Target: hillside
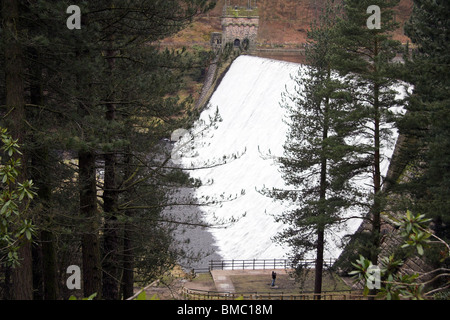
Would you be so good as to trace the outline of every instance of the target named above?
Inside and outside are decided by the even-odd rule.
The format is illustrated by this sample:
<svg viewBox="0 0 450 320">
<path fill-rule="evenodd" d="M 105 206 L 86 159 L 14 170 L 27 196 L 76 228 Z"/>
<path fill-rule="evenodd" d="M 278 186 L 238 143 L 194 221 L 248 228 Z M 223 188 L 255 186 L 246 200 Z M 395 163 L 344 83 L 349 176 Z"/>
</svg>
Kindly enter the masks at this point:
<svg viewBox="0 0 450 320">
<path fill-rule="evenodd" d="M 257 3 L 260 15 L 260 23 L 258 37 L 258 45 L 261 47 L 300 47 L 305 42 L 308 28 L 313 20 L 319 15 L 320 9 L 324 6 L 325 0 L 259 0 Z M 165 39 L 162 43 L 178 46 L 189 46 L 193 44 L 202 45 L 209 45 L 210 36 L 212 32 L 221 32 L 221 14 L 226 0 L 218 0 L 215 8 L 208 13 L 197 18 L 190 26 L 173 37 Z M 401 26 L 394 34 L 394 38 L 399 40 L 404 43 L 409 39 L 403 33 L 403 26 L 411 14 L 413 0 L 401 0 L 396 10 L 397 14 L 396 18 Z M 233 0 L 231 4 L 245 5 L 248 1 L 238 0 Z"/>
</svg>

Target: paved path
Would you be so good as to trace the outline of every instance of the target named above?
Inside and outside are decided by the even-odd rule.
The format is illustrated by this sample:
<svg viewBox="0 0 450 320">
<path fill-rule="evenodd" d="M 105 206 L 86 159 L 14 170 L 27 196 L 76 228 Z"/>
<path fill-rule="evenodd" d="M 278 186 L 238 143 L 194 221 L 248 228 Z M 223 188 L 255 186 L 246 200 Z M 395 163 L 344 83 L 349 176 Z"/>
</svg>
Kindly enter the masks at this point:
<svg viewBox="0 0 450 320">
<path fill-rule="evenodd" d="M 216 287 L 217 292 L 225 292 L 234 293 L 235 289 L 230 277 L 229 271 L 227 270 L 212 270 L 211 273 L 212 276 Z"/>
<path fill-rule="evenodd" d="M 231 280 L 231 276 L 238 275 L 267 275 L 268 282 L 271 282 L 271 277 L 272 269 L 260 270 L 244 270 L 211 270 L 211 274 L 215 283 L 217 292 L 224 292 L 235 293 L 235 289 L 233 284 Z M 286 274 L 289 272 L 285 269 L 273 269 L 278 274 Z"/>
</svg>

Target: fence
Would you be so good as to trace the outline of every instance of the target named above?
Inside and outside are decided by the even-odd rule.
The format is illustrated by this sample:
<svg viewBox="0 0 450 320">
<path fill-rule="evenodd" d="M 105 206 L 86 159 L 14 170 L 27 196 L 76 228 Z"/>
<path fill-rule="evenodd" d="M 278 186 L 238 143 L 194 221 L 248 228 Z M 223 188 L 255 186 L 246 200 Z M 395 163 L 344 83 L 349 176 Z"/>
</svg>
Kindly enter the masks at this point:
<svg viewBox="0 0 450 320">
<path fill-rule="evenodd" d="M 311 292 L 295 294 L 280 292 L 241 292 L 237 293 L 233 292 L 227 292 L 209 291 L 194 289 L 183 287 L 183 297 L 187 300 L 234 300 L 238 299 L 251 300 L 368 300 L 374 296 L 364 296 L 361 291 L 356 291 L 348 290 L 344 291 L 324 292 L 317 294 Z M 215 270 L 249 270 L 282 269 L 288 269 L 292 268 L 292 262 L 288 259 L 254 259 L 250 260 L 210 260 L 208 271 Z M 315 268 L 315 259 L 308 259 L 302 261 L 298 264 L 305 268 Z M 324 262 L 324 269 L 329 268 L 333 266 L 335 259 L 326 259 Z"/>
<path fill-rule="evenodd" d="M 227 292 L 207 291 L 183 288 L 183 298 L 186 300 L 235 300 L 239 299 L 248 300 L 367 300 L 375 297 L 373 296 L 364 295 L 359 291 L 325 292 L 319 294 L 311 293 L 305 293 L 295 294 L 279 292 L 275 293 L 265 293 L 251 292 L 235 293 Z"/>
<path fill-rule="evenodd" d="M 259 269 L 285 269 L 292 268 L 292 264 L 290 260 L 286 259 L 253 259 L 251 260 L 210 260 L 209 266 L 209 270 L 241 270 L 250 269 L 254 270 Z M 307 259 L 300 262 L 299 265 L 306 268 L 315 267 L 315 259 Z M 332 266 L 335 260 L 333 259 L 324 260 L 324 267 L 326 268 Z"/>
</svg>

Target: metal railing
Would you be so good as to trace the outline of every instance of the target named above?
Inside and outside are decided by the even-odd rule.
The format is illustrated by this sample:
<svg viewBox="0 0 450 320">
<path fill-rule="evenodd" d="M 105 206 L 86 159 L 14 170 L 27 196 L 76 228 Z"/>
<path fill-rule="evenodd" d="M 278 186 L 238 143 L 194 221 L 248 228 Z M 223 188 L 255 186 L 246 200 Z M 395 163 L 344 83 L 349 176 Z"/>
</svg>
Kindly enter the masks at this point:
<svg viewBox="0 0 450 320">
<path fill-rule="evenodd" d="M 269 269 L 288 269 L 292 268 L 292 264 L 291 260 L 287 259 L 252 259 L 250 260 L 210 260 L 209 266 L 209 270 L 241 270 L 250 269 L 255 270 L 260 269 L 264 270 Z M 316 259 L 306 259 L 299 263 L 302 267 L 306 268 L 315 267 Z M 324 262 L 324 268 L 330 267 L 335 263 L 335 259 L 325 259 Z"/>
<path fill-rule="evenodd" d="M 296 294 L 279 292 L 275 293 L 251 292 L 244 292 L 240 293 L 226 292 L 208 291 L 193 289 L 183 288 L 183 298 L 186 300 L 235 300 L 239 299 L 248 300 L 367 300 L 375 297 L 373 296 L 363 295 L 361 291 L 350 291 L 352 290 L 337 292 L 324 292 L 319 294 L 311 293 L 302 293 Z"/>
</svg>

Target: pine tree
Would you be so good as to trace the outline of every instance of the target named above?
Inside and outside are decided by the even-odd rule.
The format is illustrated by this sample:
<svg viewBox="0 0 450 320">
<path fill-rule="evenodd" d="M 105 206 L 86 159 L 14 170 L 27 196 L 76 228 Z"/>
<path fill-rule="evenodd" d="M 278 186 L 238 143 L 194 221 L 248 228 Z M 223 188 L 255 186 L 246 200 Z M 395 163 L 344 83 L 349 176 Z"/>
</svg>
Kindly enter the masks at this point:
<svg viewBox="0 0 450 320">
<path fill-rule="evenodd" d="M 413 201 L 411 205 L 415 211 L 425 214 L 433 219 L 436 234 L 444 238 L 450 238 L 449 227 L 450 217 L 449 195 L 450 185 L 449 166 L 450 160 L 448 151 L 450 146 L 449 108 L 450 104 L 449 92 L 450 84 L 449 78 L 450 54 L 449 34 L 450 24 L 448 17 L 450 10 L 450 3 L 446 1 L 415 0 L 412 14 L 405 28 L 405 33 L 412 41 L 412 57 L 408 56 L 405 65 L 407 75 L 406 79 L 414 85 L 414 90 L 408 101 L 407 113 L 400 123 L 400 131 L 407 136 L 409 144 L 404 150 L 411 169 L 416 174 L 412 174 L 409 181 L 403 185 L 404 190 Z"/>
<path fill-rule="evenodd" d="M 127 252 L 137 246 L 146 246 L 156 238 L 170 240 L 166 229 L 158 221 L 165 199 L 163 163 L 153 160 L 160 139 L 179 126 L 187 107 L 187 102 L 181 102 L 175 96 L 189 61 L 185 56 L 174 52 L 162 52 L 149 44 L 181 29 L 198 14 L 210 8 L 214 1 L 194 0 L 166 1 L 139 1 L 129 2 L 107 0 L 80 4 L 82 15 L 82 30 L 70 30 L 65 27 L 67 2 L 37 1 L 18 7 L 20 20 L 29 32 L 18 38 L 30 54 L 21 56 L 29 69 L 6 62 L 5 72 L 16 67 L 18 79 L 26 81 L 19 91 L 25 96 L 24 105 L 27 109 L 28 140 L 25 150 L 30 151 L 33 175 L 37 180 L 39 198 L 36 205 L 39 218 L 40 237 L 37 241 L 36 256 L 42 255 L 43 262 L 35 265 L 36 287 L 52 288 L 46 297 L 55 297 L 54 277 L 56 268 L 65 270 L 67 263 L 82 265 L 84 297 L 96 293 L 98 297 L 117 299 L 123 261 L 120 251 Z M 123 234 L 130 231 L 126 225 L 145 226 L 139 219 L 150 221 L 148 229 L 135 229 L 148 235 L 141 244 L 128 243 L 125 249 Z M 161 271 L 169 266 L 171 248 L 166 244 L 152 248 L 162 256 L 143 267 Z M 57 233 L 61 246 L 54 248 L 43 243 L 51 238 L 52 233 Z M 130 211 L 143 211 L 149 207 L 157 208 L 147 215 L 133 218 Z M 99 167 L 108 167 L 108 182 L 99 178 Z M 141 261 L 148 252 L 133 250 L 133 255 L 142 254 L 139 258 L 127 257 Z M 103 277 L 106 290 L 102 290 L 102 269 L 112 277 Z M 128 293 L 133 289 L 133 277 L 128 276 Z M 6 46 L 3 36 L 0 44 L 4 55 Z M 79 250 L 75 243 L 81 243 L 82 256 L 78 255 Z M 111 157 L 108 164 L 99 160 Z M 65 295 L 68 289 L 63 286 L 61 295 Z M 142 236 L 138 235 L 126 239 L 133 240 Z"/>
<path fill-rule="evenodd" d="M 164 67 L 168 70 L 177 64 L 175 55 L 161 54 L 154 50 L 147 50 L 144 46 L 146 42 L 158 40 L 179 30 L 184 26 L 199 12 L 208 8 L 208 1 L 181 1 L 185 5 L 180 5 L 179 1 L 168 1 L 157 3 L 149 3 L 143 0 L 128 7 L 110 5 L 105 14 L 105 25 L 101 27 L 103 31 L 103 46 L 102 50 L 105 54 L 105 77 L 108 81 L 104 89 L 106 111 L 105 116 L 105 140 L 101 145 L 104 155 L 105 174 L 103 191 L 103 210 L 106 222 L 103 231 L 104 256 L 103 263 L 103 297 L 109 299 L 118 299 L 119 284 L 116 280 L 120 278 L 119 271 L 119 231 L 118 221 L 119 213 L 118 168 L 119 155 L 124 147 L 124 141 L 132 142 L 126 138 L 124 123 L 130 125 L 128 113 L 141 117 L 145 117 L 145 113 L 149 111 L 147 121 L 161 119 L 173 117 L 181 111 L 184 106 L 173 99 L 166 99 L 165 96 L 171 94 L 171 90 L 176 89 L 167 81 L 174 78 L 169 71 L 163 76 L 154 71 L 147 73 L 148 67 L 156 67 L 168 57 Z M 118 91 L 117 85 L 131 78 L 126 70 L 134 70 L 140 68 L 140 74 L 134 74 L 134 81 L 130 84 L 141 86 L 142 93 L 133 89 L 134 95 L 126 92 L 123 84 Z M 154 81 L 155 73 L 160 82 L 157 86 L 157 91 L 150 91 L 151 95 L 145 94 L 150 89 L 146 86 L 152 82 L 142 85 L 140 81 L 145 81 L 147 76 Z M 147 134 L 156 135 L 155 128 L 162 127 L 158 125 L 153 128 Z M 151 14 L 153 19 L 144 19 Z M 152 136 L 154 143 L 159 139 Z M 135 109 L 135 113 L 131 113 L 130 109 Z M 130 99 L 136 102 L 129 104 Z M 151 104 L 146 103 L 154 99 Z M 136 12 L 136 7 L 141 8 Z"/>
<path fill-rule="evenodd" d="M 292 190 L 273 190 L 268 194 L 276 199 L 284 201 L 294 208 L 283 213 L 279 219 L 288 225 L 287 229 L 277 236 L 278 240 L 289 244 L 292 249 L 294 264 L 301 264 L 306 255 L 312 250 L 316 252 L 315 275 L 315 293 L 321 293 L 323 268 L 324 251 L 326 247 L 325 235 L 339 224 L 343 215 L 343 210 L 349 207 L 351 203 L 346 181 L 348 178 L 335 168 L 344 156 L 348 156 L 353 148 L 345 143 L 345 139 L 356 126 L 352 119 L 352 100 L 346 86 L 333 70 L 332 57 L 336 44 L 334 40 L 336 36 L 335 24 L 340 13 L 340 7 L 329 1 L 318 22 L 312 25 L 308 33 L 309 40 L 306 54 L 308 69 L 300 69 L 297 79 L 296 93 L 287 93 L 284 97 L 284 106 L 288 112 L 289 132 L 284 147 L 284 156 L 278 159 L 286 184 L 292 186 Z"/>
<path fill-rule="evenodd" d="M 2 33 L 5 64 L 5 100 L 7 109 L 5 115 L 7 126 L 11 132 L 13 138 L 17 140 L 20 145 L 24 144 L 25 136 L 25 131 L 24 129 L 26 120 L 25 111 L 25 84 L 22 75 L 24 71 L 24 61 L 25 49 L 21 41 L 23 34 L 23 26 L 20 15 L 20 2 L 15 0 L 4 0 L 1 2 L 2 24 L 3 28 Z M 32 264 L 31 243 L 27 238 L 19 240 L 24 243 L 20 246 L 19 255 L 21 260 L 21 264 L 12 269 L 13 299 L 31 300 L 33 295 L 32 278 Z M 22 160 L 23 166 L 21 170 L 21 179 L 27 178 L 27 156 L 25 153 Z"/>
<path fill-rule="evenodd" d="M 373 264 L 377 264 L 378 251 L 380 244 L 381 216 L 384 206 L 384 196 L 382 190 L 383 178 L 381 171 L 381 162 L 385 157 L 382 152 L 383 148 L 392 143 L 391 129 L 397 116 L 392 110 L 402 102 L 395 99 L 396 91 L 392 88 L 396 81 L 396 75 L 397 65 L 393 60 L 400 47 L 400 43 L 392 39 L 391 32 L 399 26 L 394 21 L 393 7 L 398 4 L 398 0 L 363 1 L 347 0 L 343 2 L 345 10 L 344 18 L 340 21 L 337 41 L 340 45 L 337 49 L 334 56 L 335 66 L 339 73 L 347 78 L 352 87 L 359 111 L 359 115 L 362 126 L 358 134 L 360 138 L 353 140 L 354 147 L 358 146 L 359 150 L 350 161 L 343 160 L 341 167 L 346 166 L 350 175 L 366 174 L 370 176 L 372 191 L 361 194 L 358 202 L 368 204 L 367 208 L 372 227 L 370 244 L 368 244 L 369 256 Z M 371 4 L 379 7 L 381 11 L 380 28 L 368 28 L 367 21 L 369 17 L 366 10 Z"/>
</svg>

